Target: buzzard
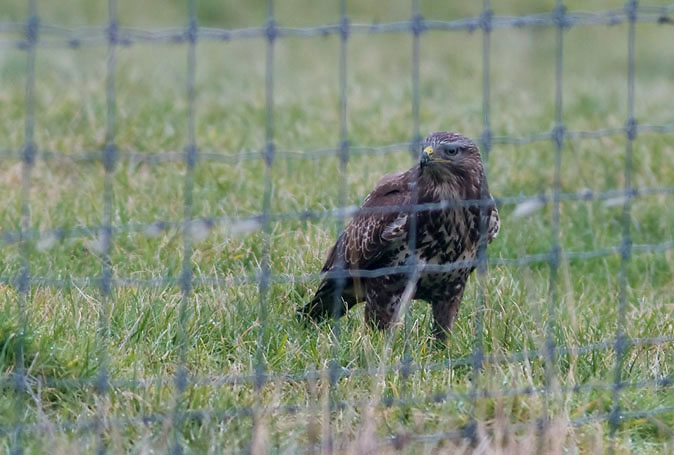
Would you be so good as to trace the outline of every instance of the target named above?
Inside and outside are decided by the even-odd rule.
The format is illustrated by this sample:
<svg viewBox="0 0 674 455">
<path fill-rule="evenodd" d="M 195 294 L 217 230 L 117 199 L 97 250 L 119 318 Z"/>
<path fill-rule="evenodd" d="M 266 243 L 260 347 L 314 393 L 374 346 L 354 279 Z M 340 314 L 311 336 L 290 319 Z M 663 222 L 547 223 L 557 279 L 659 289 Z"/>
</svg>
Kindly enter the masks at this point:
<svg viewBox="0 0 674 455">
<path fill-rule="evenodd" d="M 461 302 L 467 278 L 475 268 L 478 251 L 497 236 L 501 224 L 494 200 L 489 193 L 479 150 L 475 142 L 460 134 L 451 132 L 431 133 L 423 142 L 420 162 L 409 170 L 384 176 L 365 199 L 360 209 L 339 237 L 329 253 L 322 270 L 326 275 L 311 301 L 300 312 L 316 321 L 328 316 L 341 317 L 347 309 L 365 300 L 365 320 L 382 329 L 387 328 L 396 317 L 405 290 L 412 277 L 409 266 L 397 272 L 395 267 L 416 264 L 419 270 L 414 283 L 412 298 L 425 300 L 431 304 L 434 318 L 433 334 L 442 340 L 451 328 Z M 383 273 L 363 273 L 393 267 Z"/>
</svg>

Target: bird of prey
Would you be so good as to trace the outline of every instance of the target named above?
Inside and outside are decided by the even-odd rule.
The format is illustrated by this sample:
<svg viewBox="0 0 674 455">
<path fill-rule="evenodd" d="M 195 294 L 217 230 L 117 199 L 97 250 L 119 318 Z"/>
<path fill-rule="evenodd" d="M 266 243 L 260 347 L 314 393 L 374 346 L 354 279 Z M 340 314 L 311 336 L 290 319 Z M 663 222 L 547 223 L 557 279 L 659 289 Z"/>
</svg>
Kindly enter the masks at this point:
<svg viewBox="0 0 674 455">
<path fill-rule="evenodd" d="M 322 269 L 325 276 L 310 303 L 300 311 L 315 322 L 327 316 L 341 317 L 348 308 L 362 301 L 366 302 L 365 319 L 380 329 L 388 328 L 396 318 L 406 289 L 411 281 L 412 298 L 424 300 L 431 304 L 434 318 L 433 335 L 443 340 L 452 326 L 461 302 L 467 278 L 477 265 L 478 250 L 485 248 L 499 233 L 500 221 L 495 202 L 489 192 L 479 150 L 475 142 L 460 134 L 451 132 L 437 132 L 429 135 L 422 143 L 420 162 L 407 171 L 386 175 L 377 184 L 333 246 Z M 410 269 L 419 271 L 414 281 Z"/>
</svg>

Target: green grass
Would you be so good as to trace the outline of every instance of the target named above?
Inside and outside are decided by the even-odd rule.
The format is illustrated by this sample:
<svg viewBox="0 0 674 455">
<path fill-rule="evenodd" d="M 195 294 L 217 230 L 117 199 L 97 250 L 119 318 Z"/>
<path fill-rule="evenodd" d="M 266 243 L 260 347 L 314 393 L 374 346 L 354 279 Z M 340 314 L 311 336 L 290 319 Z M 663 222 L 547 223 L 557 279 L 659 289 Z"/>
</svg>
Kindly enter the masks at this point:
<svg viewBox="0 0 674 455">
<path fill-rule="evenodd" d="M 454 329 L 445 348 L 431 343 L 429 306 L 413 303 L 406 328 L 387 335 L 365 327 L 358 307 L 338 324 L 305 325 L 295 320 L 295 309 L 307 302 L 318 282 L 298 279 L 317 272 L 338 231 L 337 219 L 272 221 L 269 236 L 271 270 L 297 279 L 270 285 L 264 326 L 259 322 L 259 289 L 255 282 L 232 285 L 234 278 L 255 274 L 263 258 L 263 232 L 217 224 L 195 244 L 191 264 L 196 278 L 216 277 L 220 280 L 196 285 L 187 302 L 185 360 L 191 374 L 200 377 L 253 375 L 260 354 L 270 375 L 324 371 L 334 358 L 342 368 L 372 370 L 401 363 L 407 351 L 417 369 L 407 379 L 397 372 L 342 378 L 331 389 L 328 379 L 273 381 L 256 391 L 254 384 L 191 384 L 177 404 L 173 378 L 180 362 L 180 288 L 171 285 L 117 287 L 105 301 L 95 285 L 77 282 L 64 289 L 34 283 L 25 303 L 13 282 L 2 286 L 0 309 L 0 371 L 5 379 L 15 371 L 19 329 L 25 321 L 25 364 L 34 388 L 18 397 L 6 381 L 0 388 L 0 450 L 9 451 L 18 440 L 29 452 L 93 452 L 98 442 L 91 421 L 104 414 L 102 437 L 111 453 L 162 453 L 173 440 L 173 408 L 208 412 L 177 423 L 177 435 L 191 453 L 220 453 L 222 448 L 293 453 L 300 447 L 325 441 L 329 428 L 346 452 L 365 451 L 378 438 L 459 430 L 475 415 L 480 435 L 492 435 L 483 447 L 489 453 L 596 453 L 609 448 L 609 426 L 604 420 L 574 427 L 568 421 L 610 413 L 616 359 L 614 349 L 560 354 L 550 366 L 554 384 L 548 396 L 500 392 L 545 386 L 546 364 L 534 355 L 512 362 L 489 362 L 475 379 L 465 362 L 478 335 L 488 355 L 505 356 L 542 349 L 548 326 L 556 346 L 571 347 L 613 341 L 619 325 L 620 256 L 561 261 L 556 282 L 556 301 L 550 299 L 550 270 L 547 263 L 490 267 L 484 279 L 484 303 L 479 297 L 480 278 L 472 276 Z M 261 151 L 265 142 L 264 40 L 198 43 L 196 75 L 196 139 L 201 152 L 232 155 Z M 120 150 L 143 154 L 182 151 L 187 143 L 186 45 L 142 44 L 116 50 L 116 143 Z M 309 39 L 283 38 L 274 47 L 274 141 L 279 151 L 300 152 L 339 146 L 339 38 L 331 37 Z M 35 141 L 41 149 L 72 155 L 99 149 L 105 138 L 106 47 L 71 50 L 39 49 L 36 56 Z M 352 145 L 384 145 L 409 141 L 412 134 L 411 39 L 408 35 L 352 35 L 347 57 L 348 132 Z M 522 136 L 553 129 L 555 108 L 554 29 L 495 30 L 492 41 L 490 114 L 494 135 Z M 571 131 L 622 127 L 627 115 L 627 26 L 572 28 L 564 37 L 564 122 Z M 482 130 L 482 34 L 429 32 L 421 36 L 420 91 L 420 133 L 450 129 L 478 139 Z M 358 204 L 382 174 L 411 166 L 410 154 L 404 150 L 383 154 L 352 154 L 343 183 L 337 157 L 307 160 L 279 156 L 270 172 L 272 213 L 338 208 L 342 183 L 346 205 Z M 103 215 L 103 168 L 99 162 L 83 163 L 66 159 L 37 161 L 31 173 L 30 224 L 35 231 L 100 225 Z M 179 162 L 156 164 L 120 161 L 113 176 L 113 226 L 181 220 L 183 213 L 185 166 Z M 674 335 L 674 251 L 634 254 L 627 265 L 625 334 L 633 339 Z M 194 169 L 193 217 L 249 217 L 261 213 L 264 195 L 264 161 L 246 159 L 237 163 L 199 162 Z M 674 123 L 672 26 L 639 23 L 636 32 L 635 116 L 640 123 Z M 156 235 L 123 231 L 114 235 L 110 256 L 114 276 L 145 280 L 180 277 L 183 255 L 182 231 L 172 226 Z M 615 190 L 624 186 L 625 137 L 618 136 L 592 140 L 567 140 L 562 151 L 562 192 Z M 488 158 L 490 189 L 497 198 L 552 192 L 555 146 L 539 142 L 522 146 L 495 145 Z M 622 206 L 599 201 L 562 201 L 560 208 L 560 245 L 566 253 L 617 247 L 622 239 Z M 95 229 L 84 237 L 25 242 L 32 276 L 65 279 L 101 276 L 102 261 Z M 519 219 L 510 204 L 501 208 L 502 232 L 488 250 L 494 260 L 547 253 L 553 245 L 551 205 Z M 24 142 L 25 52 L 0 47 L 0 150 L 20 150 Z M 632 183 L 636 188 L 673 186 L 674 134 L 642 134 L 635 140 Z M 633 198 L 630 229 L 634 244 L 657 244 L 674 241 L 674 194 L 654 194 Z M 617 453 L 673 453 L 673 412 L 622 421 L 615 438 Z M 650 383 L 674 375 L 674 343 L 629 347 L 620 374 L 626 383 Z M 121 25 L 153 27 L 185 25 L 185 11 L 181 2 L 120 2 Z M 20 229 L 22 162 L 4 159 L 0 171 L 0 234 Z M 263 3 L 199 2 L 200 25 L 233 27 L 262 24 Z M 74 25 L 106 23 L 106 2 L 71 1 L 39 4 L 42 22 Z M 281 25 L 309 25 L 339 20 L 336 3 L 278 2 L 276 14 Z M 621 389 L 619 399 L 623 411 L 659 410 L 674 406 L 673 390 L 651 386 Z M 353 22 L 407 20 L 410 3 L 396 0 L 384 9 L 369 2 L 348 2 Z M 480 13 L 479 1 L 452 6 L 430 0 L 420 2 L 424 17 L 445 19 Z M 549 11 L 555 3 L 511 0 L 493 3 L 497 15 Z M 21 245 L 1 243 L 0 277 L 13 278 L 21 268 Z M 403 447 L 411 453 L 471 451 L 459 441 L 411 441 Z M 105 363 L 114 385 L 103 398 L 91 386 L 72 386 L 75 378 L 94 380 Z M 0 10 L 0 20 L 24 20 L 25 4 L 14 0 Z M 543 439 L 532 425 L 547 413 L 556 418 Z M 473 403 L 469 395 L 474 388 L 491 392 Z M 594 9 L 623 5 L 609 0 L 592 3 Z M 231 409 L 252 409 L 258 416 L 230 414 Z M 589 8 L 582 1 L 568 1 L 569 9 Z M 610 385 L 570 392 L 574 385 Z M 328 398 L 344 405 L 329 413 Z M 432 397 L 444 393 L 450 398 L 435 402 Z"/>
</svg>

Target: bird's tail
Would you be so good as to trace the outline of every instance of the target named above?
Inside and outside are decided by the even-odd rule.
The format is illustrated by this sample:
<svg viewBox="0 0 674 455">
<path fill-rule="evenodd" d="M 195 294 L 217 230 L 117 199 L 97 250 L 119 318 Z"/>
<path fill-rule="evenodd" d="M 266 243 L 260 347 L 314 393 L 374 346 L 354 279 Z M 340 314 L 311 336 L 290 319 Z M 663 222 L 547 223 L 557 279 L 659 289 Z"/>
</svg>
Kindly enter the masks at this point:
<svg viewBox="0 0 674 455">
<path fill-rule="evenodd" d="M 357 303 L 352 291 L 352 285 L 351 280 L 346 280 L 324 279 L 310 302 L 298 311 L 299 314 L 312 320 L 318 322 L 330 316 L 337 318 L 343 316 L 348 309 Z"/>
</svg>

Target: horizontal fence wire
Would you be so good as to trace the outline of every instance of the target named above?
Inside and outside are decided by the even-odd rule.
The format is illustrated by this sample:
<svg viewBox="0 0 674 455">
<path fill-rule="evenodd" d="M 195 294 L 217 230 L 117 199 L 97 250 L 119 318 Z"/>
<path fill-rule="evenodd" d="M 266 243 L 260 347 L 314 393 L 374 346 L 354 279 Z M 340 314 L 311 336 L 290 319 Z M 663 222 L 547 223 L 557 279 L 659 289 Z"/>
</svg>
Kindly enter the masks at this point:
<svg viewBox="0 0 674 455">
<path fill-rule="evenodd" d="M 101 26 L 69 27 L 42 23 L 33 2 L 27 22 L 0 22 L 0 49 L 20 49 L 27 54 L 26 115 L 25 145 L 21 150 L 0 149 L 0 161 L 22 161 L 21 226 L 1 230 L 0 250 L 17 244 L 21 251 L 21 267 L 15 276 L 0 276 L 0 283 L 20 291 L 19 311 L 24 325 L 31 296 L 44 287 L 58 289 L 94 287 L 102 294 L 99 347 L 104 361 L 101 370 L 91 377 L 66 378 L 31 376 L 22 359 L 16 370 L 0 376 L 0 389 L 15 388 L 17 410 L 29 406 L 21 396 L 32 389 L 93 389 L 103 401 L 117 392 L 133 388 L 173 387 L 172 409 L 129 417 L 106 415 L 102 404 L 92 416 L 51 423 L 21 423 L 0 426 L 0 435 L 11 435 L 16 448 L 31 433 L 60 432 L 97 434 L 99 453 L 106 453 L 104 428 L 173 423 L 171 453 L 183 453 L 179 427 L 187 422 L 225 421 L 229 419 L 315 413 L 313 405 L 287 403 L 207 409 L 189 409 L 182 398 L 188 387 L 250 386 L 259 391 L 267 384 L 297 384 L 326 379 L 332 385 L 348 378 L 400 375 L 407 381 L 413 375 L 447 371 L 460 367 L 476 367 L 476 355 L 482 366 L 542 361 L 546 368 L 546 385 L 492 389 L 479 387 L 476 380 L 469 392 L 447 390 L 421 395 L 406 393 L 400 398 L 383 396 L 374 403 L 330 398 L 328 412 L 372 406 L 384 408 L 437 405 L 449 402 L 475 403 L 475 399 L 532 396 L 568 395 L 599 391 L 612 392 L 612 409 L 567 420 L 569 425 L 580 426 L 598 422 L 609 423 L 612 438 L 621 421 L 674 413 L 674 407 L 628 410 L 619 404 L 622 390 L 665 390 L 674 386 L 674 375 L 630 382 L 619 375 L 629 348 L 661 349 L 674 343 L 674 335 L 630 339 L 624 333 L 628 260 L 639 253 L 662 253 L 674 250 L 674 241 L 655 243 L 632 243 L 629 223 L 631 207 L 639 197 L 674 195 L 674 186 L 633 188 L 631 181 L 633 146 L 638 134 L 673 134 L 674 124 L 639 124 L 634 117 L 634 27 L 636 23 L 674 24 L 674 6 L 648 6 L 629 0 L 624 8 L 590 12 L 569 12 L 560 0 L 552 12 L 519 16 L 494 15 L 487 0 L 479 16 L 445 21 L 422 18 L 414 0 L 411 20 L 368 24 L 351 23 L 343 5 L 339 23 L 305 27 L 277 26 L 272 1 L 267 1 L 267 21 L 263 26 L 242 28 L 203 27 L 198 25 L 194 0 L 188 0 L 188 23 L 185 27 L 146 29 L 119 26 L 115 0 L 109 0 L 109 22 Z M 552 192 L 495 199 L 499 207 L 513 207 L 512 216 L 528 216 L 549 206 L 553 210 L 552 251 L 507 258 L 481 255 L 475 260 L 442 265 L 409 265 L 366 270 L 336 270 L 326 273 L 275 272 L 270 251 L 271 223 L 336 219 L 339 227 L 346 217 L 405 211 L 412 213 L 468 206 L 486 207 L 491 201 L 473 200 L 362 209 L 345 205 L 346 161 L 354 156 L 417 151 L 419 143 L 419 74 L 413 68 L 413 137 L 407 142 L 377 146 L 352 145 L 348 141 L 346 103 L 346 53 L 348 38 L 356 34 L 409 33 L 415 37 L 412 60 L 418 62 L 419 35 L 432 32 L 483 32 L 485 56 L 482 148 L 487 155 L 495 145 L 522 146 L 546 141 L 555 145 L 555 183 Z M 476 345 L 467 357 L 412 364 L 405 353 L 403 361 L 375 368 L 348 368 L 337 365 L 334 359 L 326 369 L 291 372 L 275 371 L 266 364 L 260 347 L 266 338 L 266 299 L 271 284 L 311 283 L 325 277 L 343 280 L 355 276 L 366 278 L 419 273 L 443 273 L 463 268 L 515 267 L 549 263 L 551 293 L 547 302 L 550 317 L 559 299 L 555 289 L 560 261 L 583 261 L 619 255 L 621 261 L 619 325 L 614 338 L 576 346 L 555 345 L 550 326 L 546 328 L 546 344 L 543 348 L 502 354 L 483 352 L 482 333 L 476 333 Z M 232 153 L 198 148 L 194 113 L 196 48 L 200 42 L 227 42 L 252 39 L 265 40 L 267 47 L 265 94 L 265 149 Z M 115 141 L 115 54 L 118 47 L 182 44 L 187 46 L 188 143 L 182 151 L 143 153 L 117 148 Z M 273 126 L 274 44 L 277 39 L 331 36 L 341 37 L 340 78 L 340 143 L 334 148 L 283 151 L 275 147 Z M 34 142 L 33 98 L 35 49 L 75 49 L 98 46 L 108 46 L 106 142 L 100 149 L 69 152 L 43 149 Z M 493 135 L 489 118 L 489 36 L 494 30 L 552 28 L 558 30 L 555 129 L 521 136 Z M 566 130 L 562 116 L 562 34 L 569 27 L 612 26 L 629 24 L 628 115 L 624 127 L 581 131 Z M 126 378 L 110 375 L 106 347 L 109 305 L 124 288 L 173 288 L 180 288 L 179 333 L 179 366 L 174 376 Z M 244 285 L 260 287 L 258 347 L 253 373 L 210 376 L 191 375 L 186 364 L 186 329 L 193 292 L 200 286 L 234 287 Z M 102 163 L 106 173 L 102 224 L 36 229 L 30 227 L 30 172 L 40 161 L 82 165 Z M 112 224 L 112 173 L 117 162 L 135 164 L 183 163 L 187 169 L 184 181 L 184 217 L 179 220 L 153 220 L 141 223 Z M 194 216 L 192 187 L 194 166 L 212 162 L 235 164 L 262 159 L 265 166 L 265 193 L 261 212 L 250 216 Z M 271 202 L 270 170 L 277 160 L 319 160 L 340 158 L 340 206 L 329 210 L 274 211 Z M 606 191 L 562 192 L 560 177 L 563 142 L 607 137 L 626 137 L 625 187 Z M 184 255 L 180 275 L 145 278 L 114 276 L 110 261 L 111 239 L 124 233 L 156 237 L 174 229 L 182 234 Z M 622 208 L 622 243 L 592 250 L 565 251 L 559 243 L 560 202 L 600 202 L 607 208 Z M 233 235 L 263 234 L 264 246 L 262 265 L 255 271 L 237 275 L 215 276 L 193 273 L 191 260 L 194 244 L 221 228 Z M 41 253 L 64 242 L 83 238 L 100 239 L 105 260 L 99 276 L 42 276 L 32 274 L 27 246 L 33 243 Z M 615 376 L 614 381 L 552 385 L 553 361 L 563 356 L 580 356 L 597 351 L 615 351 Z M 377 440 L 377 448 L 453 440 L 475 440 L 476 427 L 472 421 L 464 427 L 438 433 L 398 433 Z M 550 425 L 548 414 L 528 421 L 507 425 L 512 430 Z M 298 447 L 297 453 L 316 453 L 316 446 Z M 235 449 L 222 453 L 250 453 L 250 449 Z M 341 451 L 337 445 L 329 447 L 332 454 Z"/>
<path fill-rule="evenodd" d="M 308 27 L 283 27 L 270 22 L 265 26 L 234 29 L 199 27 L 194 36 L 183 27 L 149 30 L 126 27 L 118 27 L 115 39 L 118 45 L 123 46 L 146 43 L 186 43 L 193 37 L 200 41 L 229 41 L 249 39 L 265 39 L 271 33 L 275 38 L 294 37 L 309 38 L 319 36 L 340 35 L 346 26 L 349 34 L 412 33 L 418 30 L 425 32 L 434 31 L 461 31 L 472 32 L 481 29 L 486 18 L 482 16 L 446 21 L 424 19 L 419 16 L 407 21 L 372 23 L 374 24 L 340 23 Z M 23 34 L 27 27 L 34 27 L 41 37 L 38 47 L 68 47 L 73 48 L 108 45 L 108 30 L 106 26 L 68 27 L 49 24 L 0 22 L 0 34 Z M 563 27 L 604 25 L 611 26 L 627 23 L 631 13 L 627 8 L 621 8 L 594 12 L 566 12 L 563 16 Z M 494 15 L 490 17 L 491 29 L 501 29 L 548 28 L 557 26 L 560 20 L 559 11 L 535 14 L 514 17 Z M 665 6 L 639 6 L 636 10 L 636 22 L 667 23 L 674 12 L 674 4 Z M 0 42 L 0 47 L 15 47 L 23 50 L 27 45 L 27 41 L 22 38 L 17 39 L 3 38 Z"/>
<path fill-rule="evenodd" d="M 354 368 L 340 367 L 336 369 L 312 370 L 295 373 L 265 373 L 265 382 L 277 384 L 286 382 L 295 383 L 316 380 L 332 375 L 332 380 L 369 377 L 376 373 L 391 374 L 405 371 L 409 374 L 438 371 L 450 368 L 469 366 L 473 363 L 471 357 L 461 357 L 454 359 L 408 365 L 402 362 L 387 366 L 383 371 L 379 368 Z M 244 374 L 242 375 L 190 376 L 190 383 L 196 385 L 206 385 L 216 387 L 226 385 L 240 385 L 253 384 L 258 375 Z M 36 377 L 26 378 L 33 387 L 75 388 L 96 386 L 96 378 L 61 378 Z M 515 363 L 526 361 L 543 359 L 547 352 L 540 350 L 529 350 L 504 354 L 485 354 L 485 363 L 493 365 Z M 138 387 L 147 387 L 171 383 L 171 377 L 162 377 L 130 378 L 109 378 L 109 385 L 123 389 Z M 556 355 L 568 355 L 577 356 L 610 349 L 615 341 L 609 340 L 572 347 L 564 346 L 555 346 Z M 674 335 L 664 335 L 657 337 L 624 339 L 625 348 L 649 346 L 659 347 L 674 342 Z M 0 386 L 8 386 L 15 382 L 12 376 L 0 378 Z"/>
<path fill-rule="evenodd" d="M 569 261 L 581 261 L 623 254 L 626 245 L 622 244 L 615 246 L 586 251 L 561 251 L 519 256 L 514 258 L 488 258 L 487 263 L 491 266 L 512 266 L 516 267 L 549 262 L 554 259 Z M 267 277 L 271 283 L 285 283 L 290 284 L 314 282 L 321 278 L 340 278 L 358 276 L 362 278 L 371 278 L 408 273 L 414 270 L 413 266 L 403 265 L 370 269 L 351 269 L 347 271 L 336 270 L 323 273 L 269 273 Z M 182 285 L 183 281 L 180 276 L 166 276 L 162 277 L 143 279 L 128 277 L 112 277 L 109 282 L 116 288 L 163 288 Z M 59 278 L 47 276 L 31 275 L 31 281 L 34 286 L 44 286 L 61 289 L 95 287 L 100 287 L 100 277 L 73 277 Z M 191 281 L 193 286 L 217 286 L 224 287 L 258 283 L 262 274 L 259 270 L 248 274 L 224 277 L 203 275 L 194 276 Z M 478 260 L 461 260 L 447 265 L 428 264 L 423 266 L 423 272 L 427 274 L 440 274 L 463 268 L 475 267 L 479 265 Z M 630 248 L 633 253 L 659 253 L 674 250 L 674 241 L 652 244 L 631 244 Z M 21 274 L 17 276 L 0 276 L 0 283 L 11 286 L 19 286 Z"/>
<path fill-rule="evenodd" d="M 134 233 L 154 238 L 171 229 L 186 229 L 198 232 L 202 240 L 213 230 L 220 227 L 228 227 L 231 234 L 248 234 L 261 229 L 265 214 L 241 217 L 232 216 L 196 217 L 186 224 L 181 220 L 156 220 L 145 223 L 130 223 L 106 226 L 99 225 L 53 228 L 39 231 L 28 228 L 24 231 L 6 230 L 0 234 L 0 248 L 20 242 L 22 238 L 31 240 L 37 244 L 38 250 L 45 251 L 68 239 L 87 238 L 97 238 L 105 228 L 114 234 Z M 305 210 L 290 212 L 270 213 L 265 216 L 272 222 L 317 221 L 334 218 L 350 217 L 357 214 L 366 215 L 393 213 L 403 210 L 413 213 L 419 213 L 458 207 L 489 206 L 493 202 L 475 199 L 447 200 L 436 203 L 409 204 L 397 206 L 376 206 L 365 208 L 349 206 L 326 210 Z M 653 187 L 649 188 L 637 188 L 596 191 L 588 189 L 578 192 L 555 194 L 559 201 L 574 201 L 583 202 L 602 201 L 605 207 L 609 208 L 620 205 L 627 198 L 674 195 L 674 187 Z M 515 205 L 515 215 L 528 216 L 542 209 L 553 201 L 553 196 L 545 193 L 535 195 L 504 197 L 494 197 L 494 201 L 498 207 Z"/>
<path fill-rule="evenodd" d="M 554 141 L 557 135 L 562 134 L 565 140 L 588 140 L 625 135 L 625 128 L 606 128 L 595 130 L 582 131 L 566 130 L 561 132 L 555 131 L 534 133 L 521 136 L 491 136 L 491 144 L 522 146 L 540 142 Z M 145 153 L 121 149 L 116 151 L 119 160 L 133 165 L 142 164 L 181 163 L 185 161 L 186 151 L 149 152 Z M 68 164 L 80 162 L 100 162 L 104 154 L 105 150 L 95 150 L 68 152 L 62 152 L 54 150 L 36 150 L 32 152 L 36 160 L 49 161 L 55 160 Z M 251 151 L 243 150 L 238 153 L 219 153 L 210 149 L 199 149 L 199 162 L 216 162 L 231 164 L 266 159 L 265 150 Z M 383 155 L 391 153 L 409 152 L 416 143 L 410 142 L 401 142 L 382 146 L 349 145 L 349 154 L 354 156 Z M 342 147 L 302 150 L 275 150 L 275 155 L 282 159 L 317 160 L 339 156 Z M 639 124 L 635 125 L 637 133 L 674 133 L 674 123 L 666 124 Z M 23 155 L 23 150 L 0 149 L 0 160 L 21 160 Z"/>
<path fill-rule="evenodd" d="M 489 266 L 516 267 L 548 263 L 553 260 L 570 261 L 582 261 L 623 255 L 626 248 L 625 244 L 588 251 L 558 251 L 508 258 L 488 258 L 486 261 Z M 264 275 L 270 284 L 298 284 L 315 282 L 322 278 L 342 279 L 357 276 L 364 278 L 371 278 L 410 273 L 416 269 L 412 266 L 393 266 L 374 269 L 352 269 L 348 271 L 337 270 L 324 273 L 278 273 L 270 272 Z M 33 288 L 47 287 L 57 289 L 73 289 L 100 288 L 102 279 L 97 277 L 56 277 L 31 275 L 30 279 Z M 165 276 L 156 278 L 113 277 L 108 280 L 109 284 L 115 288 L 160 289 L 179 287 L 185 283 L 181 276 Z M 263 276 L 262 272 L 257 271 L 247 274 L 224 277 L 216 276 L 198 275 L 191 279 L 191 286 L 202 286 L 226 288 L 233 286 L 257 284 Z M 424 274 L 441 274 L 468 267 L 478 267 L 479 260 L 464 260 L 445 265 L 425 265 L 423 270 Z M 663 253 L 674 249 L 674 241 L 652 244 L 631 244 L 630 249 L 632 254 L 647 253 Z M 0 284 L 18 288 L 21 283 L 22 274 L 16 276 L 0 276 Z"/>
<path fill-rule="evenodd" d="M 522 387 L 498 390 L 479 389 L 475 392 L 466 393 L 450 391 L 432 393 L 425 396 L 413 396 L 407 399 L 383 398 L 373 405 L 377 407 L 388 408 L 403 406 L 441 405 L 449 401 L 467 401 L 473 398 L 500 398 L 543 395 L 550 392 L 543 388 Z M 96 427 L 99 418 L 85 418 L 66 422 L 25 424 L 7 427 L 0 427 L 0 435 L 9 434 L 18 430 L 24 433 L 51 431 L 87 432 Z M 259 411 L 252 407 L 229 407 L 225 409 L 200 409 L 179 411 L 177 414 L 181 420 L 203 421 L 208 420 L 220 421 L 225 419 L 253 417 Z M 115 427 L 121 427 L 141 424 L 147 425 L 164 423 L 165 419 L 172 416 L 173 411 L 168 411 L 129 417 L 106 417 L 106 424 Z M 628 382 L 622 384 L 622 390 L 658 389 L 665 390 L 674 385 L 674 377 L 646 380 L 632 383 Z M 605 383 L 585 383 L 559 387 L 558 394 L 576 394 L 597 391 L 611 391 L 614 385 Z M 263 415 L 295 415 L 312 411 L 311 405 L 275 405 L 262 410 Z M 621 411 L 621 419 L 641 418 L 645 415 L 673 412 L 671 406 L 649 410 Z M 350 408 L 359 408 L 372 405 L 370 403 L 341 400 L 332 402 L 330 411 L 338 411 Z M 596 413 L 576 420 L 585 424 L 599 420 L 607 420 L 610 413 Z"/>
</svg>

